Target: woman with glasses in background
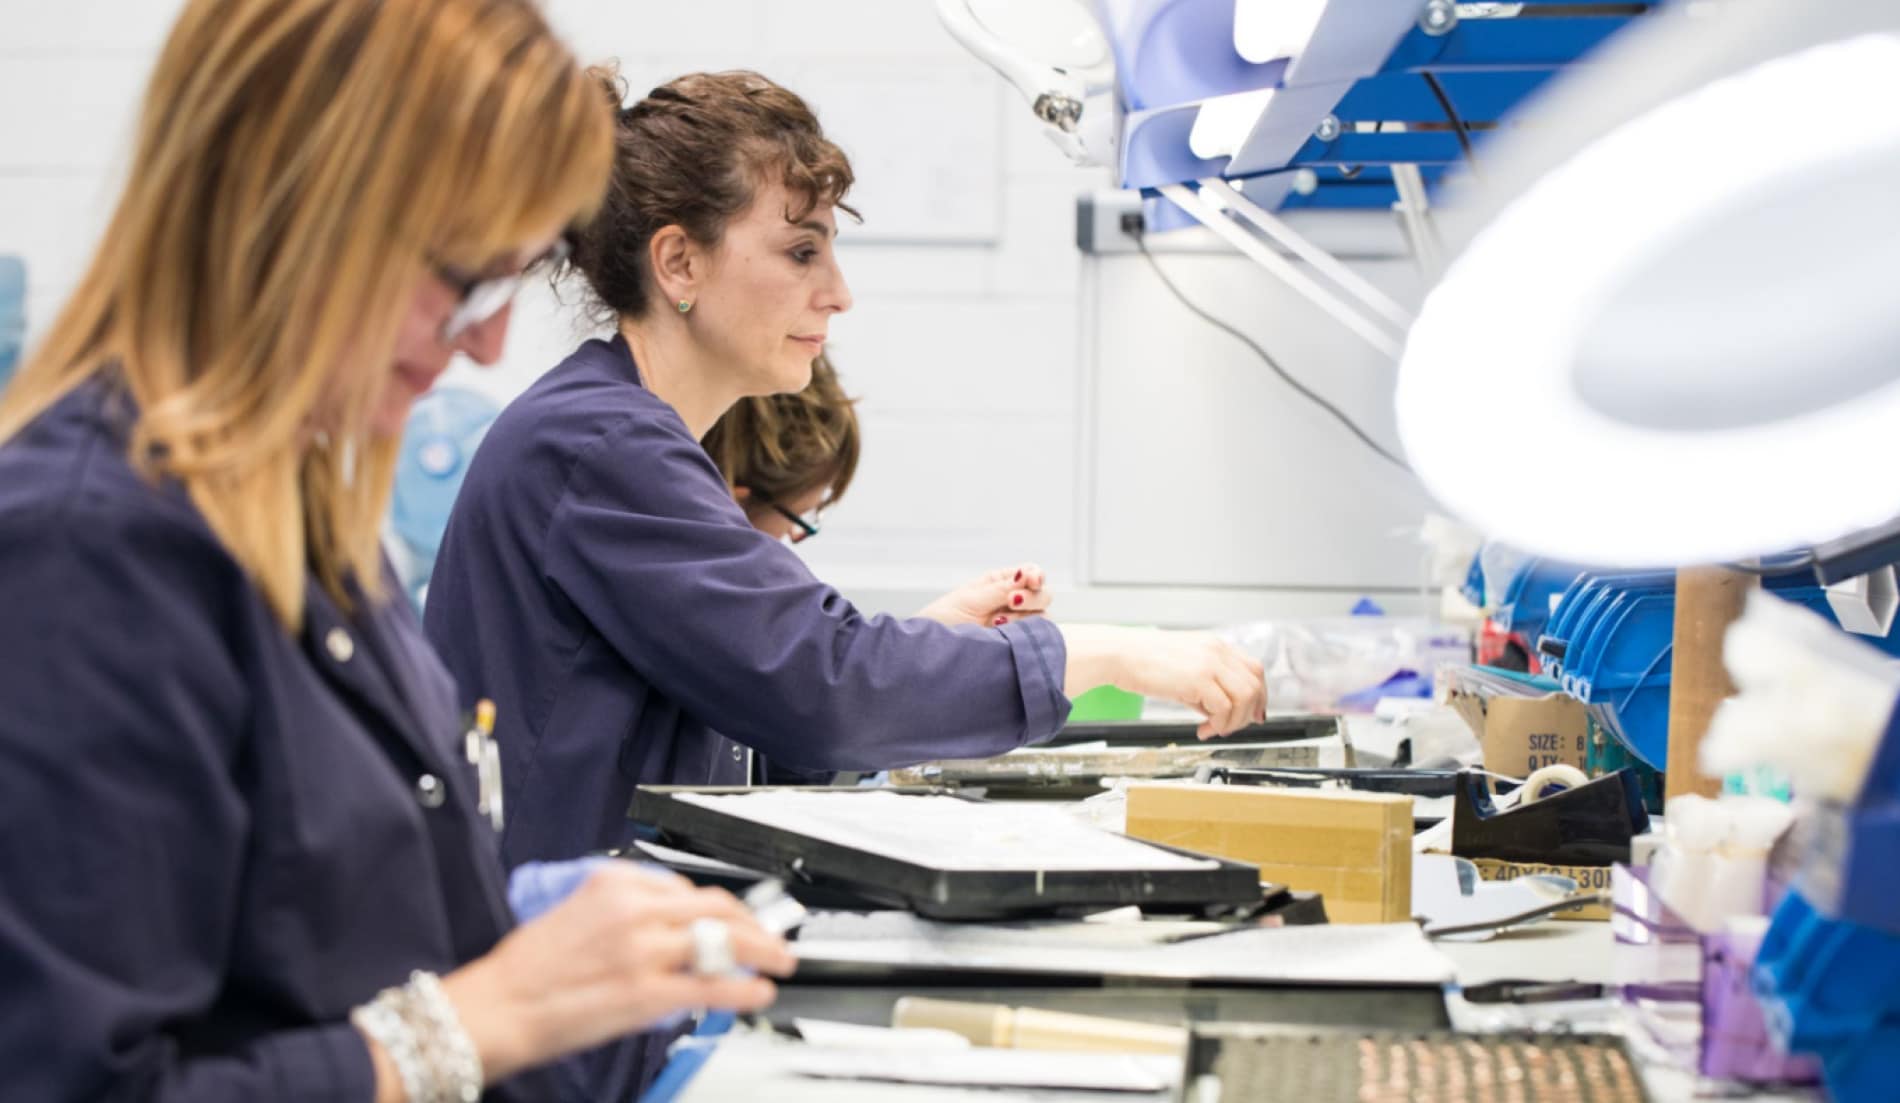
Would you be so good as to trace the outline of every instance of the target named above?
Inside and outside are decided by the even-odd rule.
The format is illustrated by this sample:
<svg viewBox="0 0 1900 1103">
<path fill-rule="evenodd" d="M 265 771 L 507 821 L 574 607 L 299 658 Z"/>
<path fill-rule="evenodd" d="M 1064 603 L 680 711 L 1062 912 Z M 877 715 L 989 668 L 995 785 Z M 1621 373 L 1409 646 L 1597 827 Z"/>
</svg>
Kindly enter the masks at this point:
<svg viewBox="0 0 1900 1103">
<path fill-rule="evenodd" d="M 612 158 L 612 124 L 597 91 L 528 0 L 193 0 L 185 5 L 152 74 L 123 194 L 81 282 L 0 403 L 0 870 L 0 1097 L 11 1100 L 343 1101 L 558 1100 L 602 1091 L 554 1060 L 697 1007 L 759 1008 L 772 985 L 728 970 L 788 971 L 791 955 L 732 899 L 617 862 L 553 872 L 577 889 L 516 928 L 478 775 L 465 759 L 453 688 L 381 559 L 378 536 L 406 411 L 459 351 L 485 363 L 499 353 L 518 276 L 600 198 Z"/>
<path fill-rule="evenodd" d="M 855 476 L 861 452 L 861 436 L 853 398 L 848 397 L 829 357 L 821 354 L 812 364 L 810 382 L 799 392 L 742 398 L 719 418 L 702 442 L 751 525 L 774 539 L 799 544 L 820 534 L 821 513 L 840 500 Z M 916 614 L 948 625 L 971 624 L 999 626 L 1026 616 L 1040 615 L 1047 607 L 1042 569 L 1032 563 L 993 570 L 940 597 Z M 1011 596 L 1020 592 L 1026 600 L 1012 605 Z"/>
</svg>

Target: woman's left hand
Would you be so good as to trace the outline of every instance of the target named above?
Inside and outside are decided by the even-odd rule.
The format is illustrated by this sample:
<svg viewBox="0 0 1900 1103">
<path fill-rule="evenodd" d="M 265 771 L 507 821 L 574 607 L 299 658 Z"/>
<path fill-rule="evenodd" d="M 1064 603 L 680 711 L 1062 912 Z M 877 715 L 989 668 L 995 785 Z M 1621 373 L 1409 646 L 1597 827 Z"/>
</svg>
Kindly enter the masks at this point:
<svg viewBox="0 0 1900 1103">
<path fill-rule="evenodd" d="M 1040 615 L 1048 609 L 1053 597 L 1044 590 L 1046 578 L 1041 568 L 1033 563 L 991 571 L 942 596 L 916 614 L 951 626 L 967 624 L 998 626 L 1023 617 Z"/>
</svg>

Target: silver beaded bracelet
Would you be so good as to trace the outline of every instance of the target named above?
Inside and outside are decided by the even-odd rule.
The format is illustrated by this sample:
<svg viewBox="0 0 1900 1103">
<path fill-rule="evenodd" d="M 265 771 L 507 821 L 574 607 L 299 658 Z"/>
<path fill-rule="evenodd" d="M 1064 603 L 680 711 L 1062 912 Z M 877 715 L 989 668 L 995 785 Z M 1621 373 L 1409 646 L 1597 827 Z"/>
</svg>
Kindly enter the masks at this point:
<svg viewBox="0 0 1900 1103">
<path fill-rule="evenodd" d="M 456 1010 L 443 991 L 438 976 L 425 971 L 413 971 L 406 989 L 432 1028 L 426 1035 L 432 1043 L 431 1063 L 436 1072 L 439 1103 L 478 1103 L 482 1093 L 484 1074 L 479 1053 L 460 1021 Z"/>
<path fill-rule="evenodd" d="M 375 999 L 352 1010 L 351 1021 L 368 1037 L 377 1042 L 390 1057 L 409 1103 L 479 1103 L 484 1081 L 480 1057 L 434 973 L 414 971 L 406 985 L 384 989 Z"/>
<path fill-rule="evenodd" d="M 364 1035 L 378 1044 L 388 1056 L 395 1069 L 406 1099 L 414 1103 L 425 1103 L 428 1082 L 416 1032 L 397 1010 L 391 997 L 398 989 L 386 989 L 372 1002 L 356 1007 L 351 1014 L 351 1021 Z"/>
</svg>

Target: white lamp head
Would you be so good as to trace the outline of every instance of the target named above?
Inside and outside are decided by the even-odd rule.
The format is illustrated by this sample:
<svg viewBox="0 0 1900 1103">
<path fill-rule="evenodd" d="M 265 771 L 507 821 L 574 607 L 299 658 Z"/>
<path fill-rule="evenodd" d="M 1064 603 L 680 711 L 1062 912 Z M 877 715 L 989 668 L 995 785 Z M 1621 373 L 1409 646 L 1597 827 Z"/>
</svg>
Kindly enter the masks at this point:
<svg viewBox="0 0 1900 1103">
<path fill-rule="evenodd" d="M 1718 561 L 1814 545 L 1900 517 L 1900 475 L 1892 451 L 1900 436 L 1900 201 L 1900 114 L 1879 106 L 1900 101 L 1900 8 L 1884 0 L 1846 0 L 1814 5 L 1738 0 L 1723 5 L 1686 4 L 1651 19 L 1528 112 L 1522 126 L 1487 145 L 1482 178 L 1465 193 L 1463 208 L 1480 227 L 1428 298 L 1407 343 L 1398 386 L 1398 424 L 1411 463 L 1443 502 L 1493 536 L 1529 550 L 1597 564 L 1639 566 Z"/>
<path fill-rule="evenodd" d="M 1113 162 L 1112 52 L 1099 24 L 1085 0 L 936 0 L 938 18 L 955 39 L 1012 84 L 1030 105 L 1049 137 L 1072 161 L 1102 166 Z"/>
</svg>

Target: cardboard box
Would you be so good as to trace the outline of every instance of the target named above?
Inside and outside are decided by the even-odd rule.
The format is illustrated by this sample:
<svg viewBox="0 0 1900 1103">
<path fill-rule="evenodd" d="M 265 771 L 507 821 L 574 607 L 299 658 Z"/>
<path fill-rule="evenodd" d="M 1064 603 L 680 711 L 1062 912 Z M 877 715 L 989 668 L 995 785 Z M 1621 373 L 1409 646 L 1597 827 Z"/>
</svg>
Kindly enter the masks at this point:
<svg viewBox="0 0 1900 1103">
<path fill-rule="evenodd" d="M 1258 865 L 1263 880 L 1322 894 L 1328 918 L 1339 923 L 1405 922 L 1411 915 L 1412 798 L 1390 794 L 1156 783 L 1128 788 L 1126 834 L 1142 839 Z"/>
<path fill-rule="evenodd" d="M 1576 881 L 1579 891 L 1593 890 L 1611 892 L 1613 866 L 1565 866 L 1536 863 L 1519 863 L 1487 858 L 1471 859 L 1478 870 L 1480 878 L 1487 881 L 1502 881 L 1528 875 L 1545 874 L 1569 877 Z M 1564 920 L 1606 921 L 1612 917 L 1612 905 L 1605 903 L 1559 913 L 1552 918 Z"/>
<path fill-rule="evenodd" d="M 1545 766 L 1565 763 L 1581 770 L 1586 768 L 1588 725 L 1586 706 L 1563 693 L 1536 697 L 1482 696 L 1454 691 L 1447 702 L 1460 714 L 1481 741 L 1484 769 L 1520 779 Z"/>
</svg>

